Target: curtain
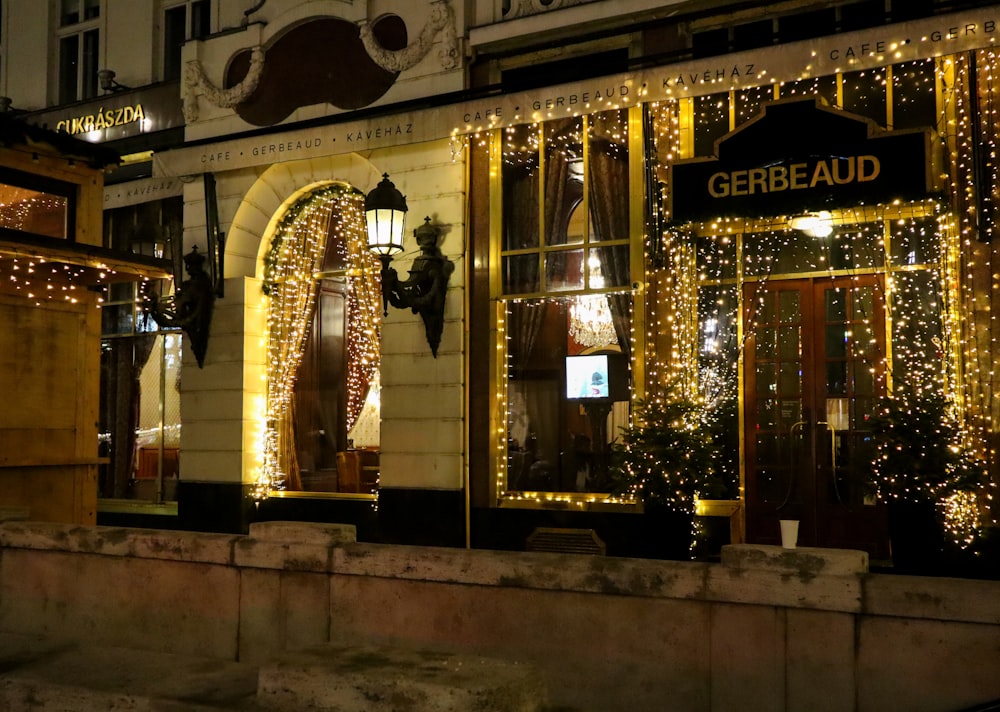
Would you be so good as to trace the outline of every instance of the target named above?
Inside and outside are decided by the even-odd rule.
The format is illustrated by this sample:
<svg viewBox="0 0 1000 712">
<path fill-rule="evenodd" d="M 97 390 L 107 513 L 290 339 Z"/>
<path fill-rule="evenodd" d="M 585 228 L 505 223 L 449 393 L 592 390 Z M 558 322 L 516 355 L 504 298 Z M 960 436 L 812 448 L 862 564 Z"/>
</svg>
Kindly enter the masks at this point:
<svg viewBox="0 0 1000 712">
<path fill-rule="evenodd" d="M 577 118 L 570 118 L 545 123 L 546 148 L 545 161 L 544 226 L 547 245 L 563 244 L 567 243 L 567 229 L 570 214 L 579 196 L 570 185 L 570 169 L 572 164 L 582 158 L 582 121 Z"/>
<path fill-rule="evenodd" d="M 348 277 L 347 300 L 347 367 L 339 377 L 346 379 L 347 409 L 343 415 L 321 407 L 320 417 L 330 432 L 349 431 L 361 414 L 368 391 L 380 368 L 379 346 L 381 293 L 378 261 L 368 252 L 364 230 L 363 195 L 349 186 L 334 185 L 314 192 L 291 208 L 280 223 L 267 258 L 266 290 L 269 294 L 268 325 L 267 428 L 264 447 L 264 480 L 268 488 L 302 489 L 296 446 L 294 393 L 314 318 L 319 287 L 314 275 L 322 266 L 327 247 L 338 251 Z"/>
<path fill-rule="evenodd" d="M 594 235 L 597 241 L 629 240 L 629 178 L 627 140 L 627 115 L 625 111 L 599 113 L 592 116 L 589 163 L 589 202 Z M 630 285 L 629 246 L 627 243 L 596 249 L 607 286 L 626 286 Z M 632 298 L 630 293 L 607 294 L 608 303 L 619 344 L 626 356 L 630 355 Z"/>
<path fill-rule="evenodd" d="M 110 473 L 99 489 L 104 497 L 123 498 L 127 496 L 129 482 L 135 469 L 137 429 L 139 424 L 140 390 L 140 375 L 150 356 L 157 337 L 153 334 L 142 333 L 134 336 L 106 340 L 102 361 L 103 409 L 106 422 L 102 430 L 110 434 Z"/>
<path fill-rule="evenodd" d="M 381 322 L 380 312 L 381 304 L 380 261 L 368 250 L 364 218 L 364 195 L 353 192 L 341 196 L 333 205 L 331 228 L 334 238 L 338 239 L 346 253 L 348 270 L 351 275 L 348 296 L 348 373 L 347 377 L 348 393 L 346 427 L 347 433 L 355 426 L 364 406 L 371 384 L 377 377 L 380 366 L 379 334 Z"/>
<path fill-rule="evenodd" d="M 309 333 L 316 297 L 316 284 L 313 277 L 325 248 L 331 212 L 329 201 L 321 199 L 321 193 L 314 193 L 304 201 L 292 206 L 280 223 L 267 259 L 266 288 L 270 297 L 268 312 L 268 359 L 266 397 L 267 417 L 264 456 L 264 484 L 269 488 L 301 488 L 295 444 L 294 411 L 294 384 Z"/>
</svg>

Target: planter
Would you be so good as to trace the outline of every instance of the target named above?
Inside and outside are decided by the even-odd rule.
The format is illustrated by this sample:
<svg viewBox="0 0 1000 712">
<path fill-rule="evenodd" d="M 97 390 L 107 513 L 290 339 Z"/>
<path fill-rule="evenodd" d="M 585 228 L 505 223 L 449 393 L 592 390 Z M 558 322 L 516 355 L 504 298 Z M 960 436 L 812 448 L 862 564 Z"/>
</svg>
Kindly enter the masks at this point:
<svg viewBox="0 0 1000 712">
<path fill-rule="evenodd" d="M 933 501 L 924 501 L 890 500 L 887 504 L 888 524 L 891 552 L 894 572 L 906 574 L 925 575 L 940 575 L 945 573 L 946 566 L 945 541 L 943 529 Z"/>
<path fill-rule="evenodd" d="M 694 514 L 686 512 L 681 512 L 662 506 L 645 504 L 640 529 L 642 540 L 641 550 L 644 558 L 668 560 L 690 560 L 692 556 L 692 541 Z"/>
</svg>

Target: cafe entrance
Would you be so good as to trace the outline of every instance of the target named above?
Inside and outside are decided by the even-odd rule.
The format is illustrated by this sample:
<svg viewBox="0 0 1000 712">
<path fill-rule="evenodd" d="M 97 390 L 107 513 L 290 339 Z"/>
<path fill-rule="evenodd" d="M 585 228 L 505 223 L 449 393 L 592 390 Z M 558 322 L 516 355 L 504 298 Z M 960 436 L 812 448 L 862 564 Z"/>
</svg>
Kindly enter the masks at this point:
<svg viewBox="0 0 1000 712">
<path fill-rule="evenodd" d="M 884 537 L 884 517 L 871 489 L 871 453 L 867 443 L 867 422 L 885 388 L 885 330 L 884 275 L 862 274 L 745 283 L 743 304 L 748 332 L 744 357 L 744 401 L 747 534 L 751 540 L 778 543 L 778 520 L 799 519 L 799 540 L 804 545 L 865 549 L 879 554 Z"/>
<path fill-rule="evenodd" d="M 739 219 L 693 225 L 698 289 L 698 382 L 707 403 L 732 392 L 739 404 L 740 460 L 747 542 L 779 544 L 779 519 L 799 519 L 799 545 L 864 549 L 874 558 L 889 557 L 886 514 L 872 487 L 870 421 L 883 397 L 896 385 L 939 382 L 945 377 L 945 313 L 949 298 L 943 289 L 949 224 L 932 202 L 812 213 L 809 218 Z"/>
</svg>

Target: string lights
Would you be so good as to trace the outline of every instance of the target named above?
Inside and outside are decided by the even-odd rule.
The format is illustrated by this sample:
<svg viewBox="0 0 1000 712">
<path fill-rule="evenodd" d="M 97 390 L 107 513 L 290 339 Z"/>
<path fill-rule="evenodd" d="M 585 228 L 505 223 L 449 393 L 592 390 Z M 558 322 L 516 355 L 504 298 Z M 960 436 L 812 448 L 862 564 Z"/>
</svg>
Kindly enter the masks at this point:
<svg viewBox="0 0 1000 712">
<path fill-rule="evenodd" d="M 367 251 L 363 211 L 364 196 L 347 185 L 335 184 L 316 190 L 290 207 L 278 224 L 265 263 L 264 289 L 269 298 L 267 321 L 267 381 L 263 436 L 261 440 L 261 466 L 253 495 L 259 500 L 275 489 L 297 488 L 298 470 L 292 409 L 296 380 L 309 335 L 315 305 L 317 277 L 329 245 L 337 251 L 347 279 L 347 350 L 348 358 L 346 419 L 348 432 L 361 413 L 370 384 L 374 381 L 380 365 L 379 341 L 381 292 L 375 258 Z"/>
<path fill-rule="evenodd" d="M 995 418 L 997 318 L 990 304 L 1000 296 L 1000 256 L 992 239 L 1000 196 L 1000 162 L 996 158 L 1000 129 L 994 75 L 998 66 L 995 49 L 959 55 L 646 104 L 648 215 L 645 238 L 644 329 L 640 345 L 647 381 L 636 386 L 655 399 L 670 386 L 726 421 L 733 432 L 739 432 L 737 403 L 742 404 L 740 363 L 744 366 L 749 340 L 769 325 L 769 282 L 790 277 L 837 280 L 830 297 L 850 312 L 840 327 L 851 381 L 850 427 L 860 432 L 879 411 L 880 394 L 909 391 L 943 394 L 958 425 L 955 446 L 989 469 L 988 477 L 980 471 L 977 490 L 943 494 L 940 507 L 954 540 L 969 547 L 982 523 L 993 520 L 992 501 L 997 476 Z M 670 225 L 671 164 L 678 159 L 711 154 L 717 139 L 757 115 L 766 101 L 795 96 L 820 96 L 826 103 L 866 117 L 891 130 L 935 126 L 935 147 L 946 159 L 938 177 L 942 191 L 926 200 L 832 210 L 829 233 L 808 235 L 793 229 L 791 214 L 762 219 L 723 217 L 702 224 Z M 502 163 L 504 202 L 515 199 L 517 189 L 539 194 L 550 154 L 575 162 L 590 118 L 573 113 L 572 125 L 562 118 L 499 129 L 501 150 L 492 159 Z M 503 271 L 524 292 L 540 289 L 547 222 L 539 217 L 537 230 L 516 231 L 504 224 Z M 512 300 L 505 299 L 497 319 L 505 373 L 500 374 L 497 401 L 507 420 L 497 430 L 497 461 L 505 464 L 519 396 L 506 376 L 525 366 L 512 360 Z M 566 493 L 509 491 L 503 465 L 497 475 L 497 493 L 518 501 L 576 501 Z M 569 337 L 581 342 L 580 317 L 569 321 Z M 538 297 L 520 309 L 542 308 L 552 297 Z M 476 133 L 471 140 L 484 147 L 488 134 Z M 571 315 L 583 313 L 578 302 L 570 307 Z M 735 455 L 729 466 L 733 472 L 740 467 Z M 856 489 L 857 502 L 871 503 Z M 592 323 L 604 321 L 590 313 Z"/>
</svg>

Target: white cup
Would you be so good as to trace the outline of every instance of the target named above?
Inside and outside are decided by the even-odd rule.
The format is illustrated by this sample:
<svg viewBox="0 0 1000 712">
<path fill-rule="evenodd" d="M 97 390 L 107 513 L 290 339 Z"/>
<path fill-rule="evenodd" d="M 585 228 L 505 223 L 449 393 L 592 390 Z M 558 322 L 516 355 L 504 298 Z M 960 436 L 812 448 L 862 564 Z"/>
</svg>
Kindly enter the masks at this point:
<svg viewBox="0 0 1000 712">
<path fill-rule="evenodd" d="M 782 547 L 786 549 L 792 549 L 796 548 L 797 542 L 799 524 L 798 520 L 783 520 L 780 520 Z"/>
</svg>

